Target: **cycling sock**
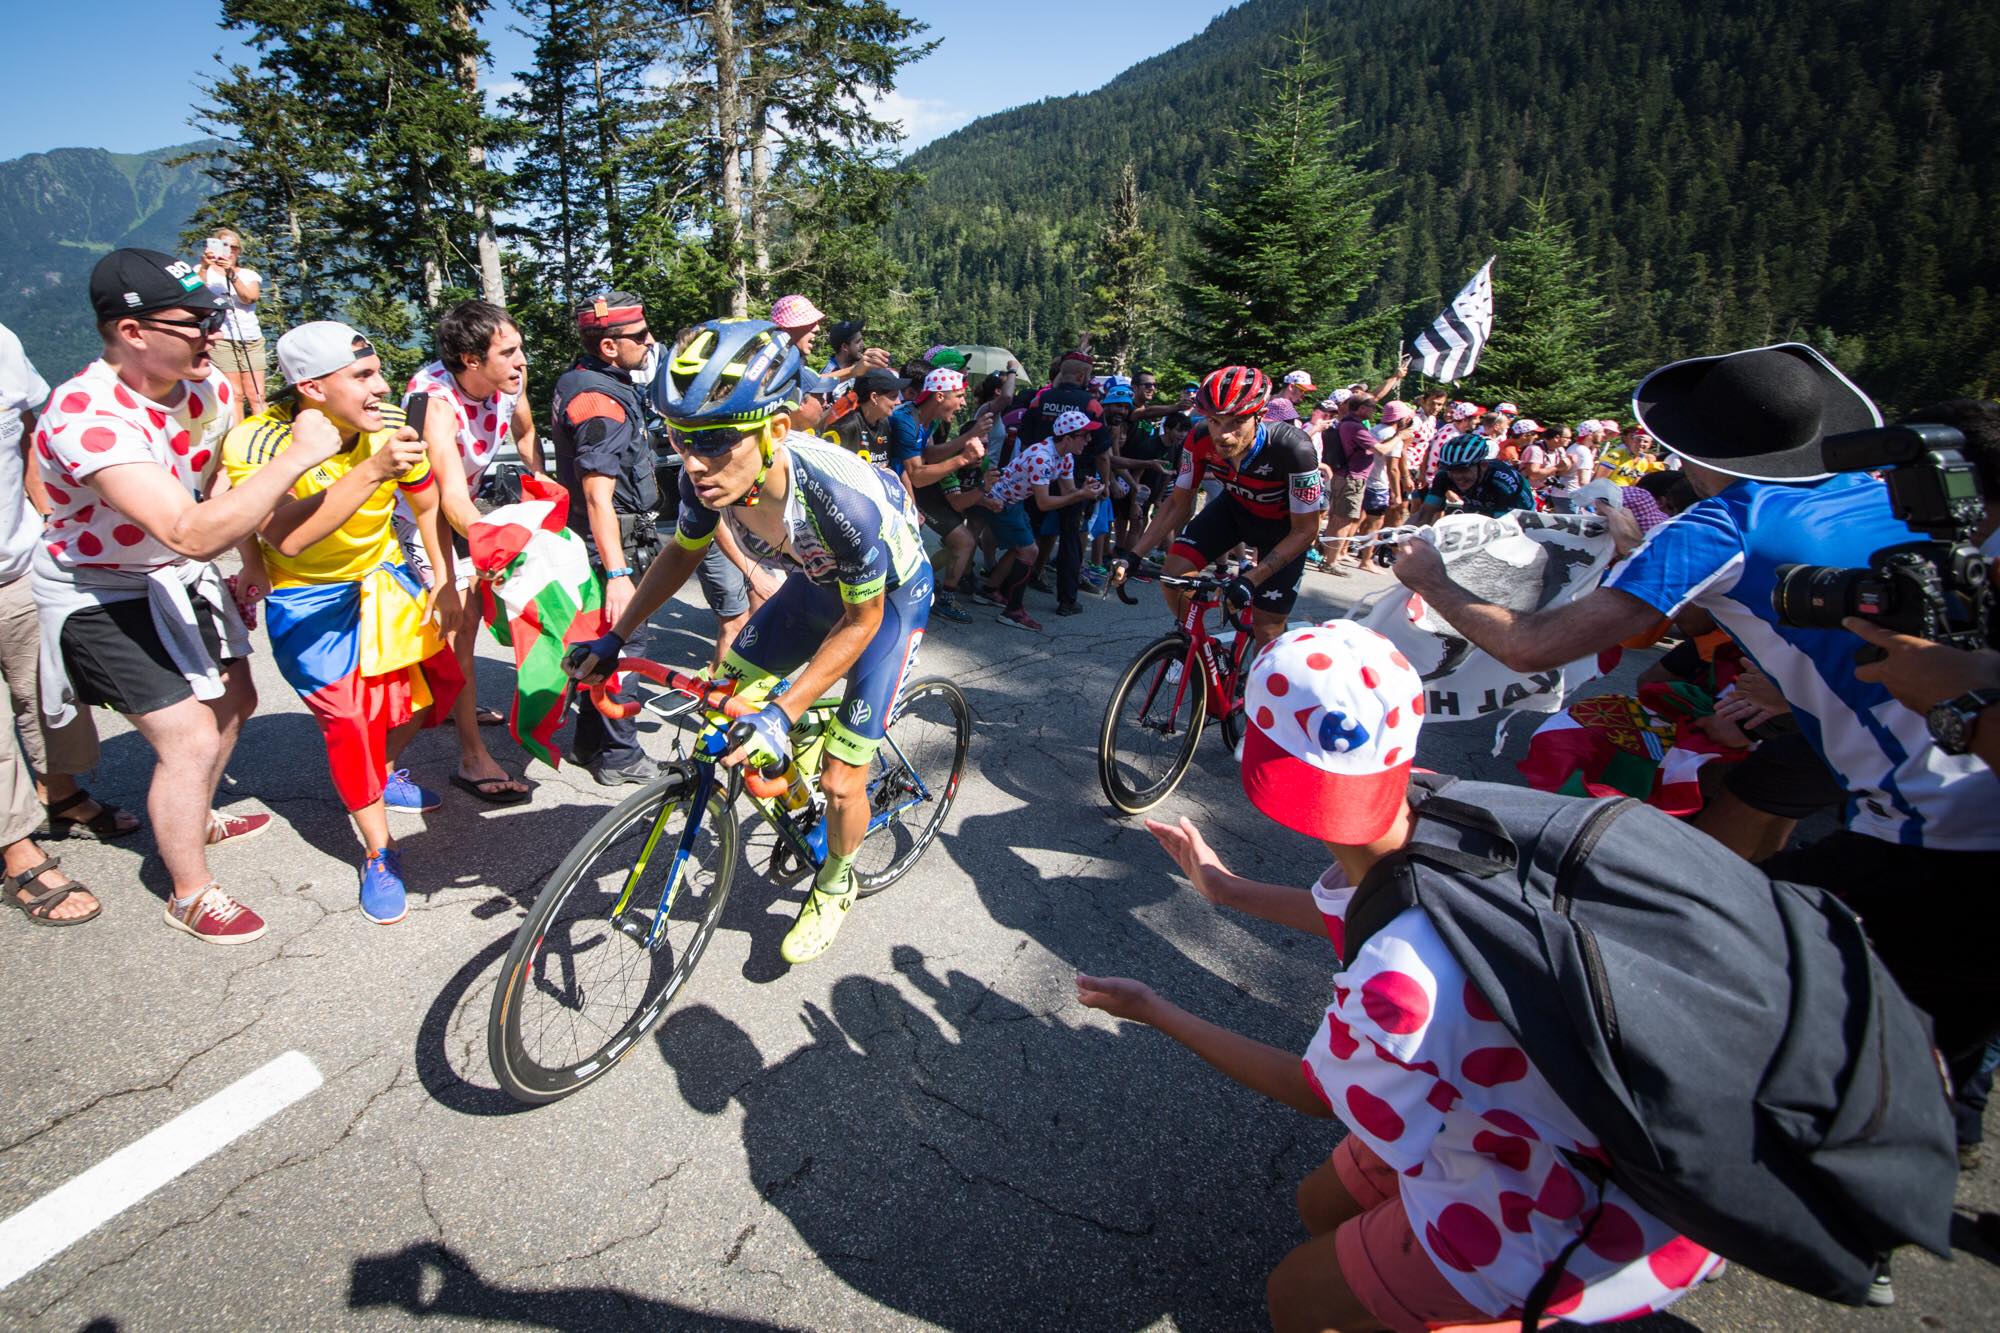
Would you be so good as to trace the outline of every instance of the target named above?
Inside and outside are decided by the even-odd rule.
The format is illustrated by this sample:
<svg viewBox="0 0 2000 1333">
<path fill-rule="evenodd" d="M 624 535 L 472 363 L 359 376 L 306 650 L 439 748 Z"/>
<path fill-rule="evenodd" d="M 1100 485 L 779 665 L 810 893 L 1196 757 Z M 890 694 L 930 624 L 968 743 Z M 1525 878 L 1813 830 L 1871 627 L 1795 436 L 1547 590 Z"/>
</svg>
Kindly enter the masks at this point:
<svg viewBox="0 0 2000 1333">
<path fill-rule="evenodd" d="M 853 891 L 852 870 L 855 857 L 854 853 L 840 854 L 830 849 L 815 878 L 815 891 L 838 896 Z"/>
</svg>

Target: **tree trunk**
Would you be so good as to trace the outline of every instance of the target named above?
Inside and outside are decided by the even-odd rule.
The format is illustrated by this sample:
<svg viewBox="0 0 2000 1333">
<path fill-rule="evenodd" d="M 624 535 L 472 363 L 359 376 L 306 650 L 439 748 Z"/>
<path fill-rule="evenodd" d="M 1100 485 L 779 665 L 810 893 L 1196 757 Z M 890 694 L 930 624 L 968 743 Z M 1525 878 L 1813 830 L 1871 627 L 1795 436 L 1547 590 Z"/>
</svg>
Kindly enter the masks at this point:
<svg viewBox="0 0 2000 1333">
<path fill-rule="evenodd" d="M 603 70 L 603 42 L 598 25 L 597 6 L 588 2 L 584 7 L 589 23 L 594 115 L 597 145 L 598 177 L 604 215 L 609 265 L 613 280 L 624 271 L 626 258 L 624 224 L 618 189 L 619 174 L 615 165 L 616 136 L 614 120 L 606 99 Z"/>
<path fill-rule="evenodd" d="M 489 209 L 483 197 L 476 192 L 472 202 L 482 298 L 496 305 L 505 306 L 505 291 L 498 244 Z M 458 63 L 459 82 L 467 98 L 476 106 L 480 103 L 478 58 L 468 50 L 460 56 Z M 469 12 L 462 0 L 452 6 L 450 23 L 460 32 L 470 34 L 473 30 Z M 467 151 L 474 174 L 484 174 L 488 153 L 483 142 L 476 138 Z"/>
<path fill-rule="evenodd" d="M 748 314 L 748 276 L 742 236 L 744 206 L 741 161 L 744 124 L 738 42 L 734 0 L 713 0 L 709 21 L 716 76 L 716 121 L 720 170 L 717 231 L 731 277 L 728 314 L 737 319 Z"/>
<path fill-rule="evenodd" d="M 565 68 L 560 71 L 560 85 L 555 89 L 554 115 L 557 149 L 558 236 L 562 255 L 561 282 L 565 312 L 574 308 L 574 239 L 571 194 L 573 163 L 567 123 L 571 70 Z M 558 26 L 562 19 L 558 0 L 548 0 L 548 30 L 552 36 L 561 30 Z"/>
<path fill-rule="evenodd" d="M 768 104 L 760 97 L 754 106 L 751 119 L 751 178 L 748 205 L 752 258 L 760 279 L 769 274 L 771 266 L 770 241 L 770 207 L 768 192 L 771 173 L 771 158 L 768 140 Z"/>
</svg>

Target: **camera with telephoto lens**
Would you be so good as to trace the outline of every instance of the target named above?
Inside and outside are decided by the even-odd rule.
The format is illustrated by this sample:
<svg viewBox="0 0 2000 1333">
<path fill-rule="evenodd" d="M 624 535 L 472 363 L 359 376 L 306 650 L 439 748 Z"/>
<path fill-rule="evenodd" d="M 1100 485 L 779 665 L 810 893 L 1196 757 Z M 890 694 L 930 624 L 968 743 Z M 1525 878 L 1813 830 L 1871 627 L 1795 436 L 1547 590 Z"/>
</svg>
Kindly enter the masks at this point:
<svg viewBox="0 0 2000 1333">
<path fill-rule="evenodd" d="M 1970 538 L 1985 517 L 1984 501 L 1974 464 L 1964 457 L 1962 432 L 1942 424 L 1908 423 L 1826 437 L 1822 447 L 1824 464 L 1831 472 L 1885 471 L 1894 515 L 1927 538 L 1874 551 L 1866 569 L 1790 564 L 1777 567 L 1771 603 L 1781 622 L 1797 628 L 1839 628 L 1844 617 L 1858 617 L 1895 632 L 1968 650 L 1996 646 L 1994 600 L 1986 561 Z M 1856 656 L 1861 661 L 1880 660 L 1883 651 L 1868 644 Z"/>
</svg>

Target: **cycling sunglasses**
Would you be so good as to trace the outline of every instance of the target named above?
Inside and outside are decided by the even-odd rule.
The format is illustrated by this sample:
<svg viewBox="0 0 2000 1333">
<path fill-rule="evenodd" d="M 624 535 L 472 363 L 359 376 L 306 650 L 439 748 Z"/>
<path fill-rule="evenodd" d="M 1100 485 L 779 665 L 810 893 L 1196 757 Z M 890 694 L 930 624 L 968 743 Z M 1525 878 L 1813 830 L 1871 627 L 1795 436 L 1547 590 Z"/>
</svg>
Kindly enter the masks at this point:
<svg viewBox="0 0 2000 1333">
<path fill-rule="evenodd" d="M 205 312 L 196 320 L 176 320 L 160 319 L 149 316 L 134 316 L 140 323 L 155 326 L 197 330 L 205 336 L 220 332 L 226 323 L 227 311 L 218 309 Z"/>
<path fill-rule="evenodd" d="M 719 456 L 729 453 L 742 443 L 755 438 L 763 432 L 766 423 L 747 429 L 737 425 L 729 425 L 694 428 L 670 425 L 670 437 L 676 449 L 708 456 Z"/>
</svg>

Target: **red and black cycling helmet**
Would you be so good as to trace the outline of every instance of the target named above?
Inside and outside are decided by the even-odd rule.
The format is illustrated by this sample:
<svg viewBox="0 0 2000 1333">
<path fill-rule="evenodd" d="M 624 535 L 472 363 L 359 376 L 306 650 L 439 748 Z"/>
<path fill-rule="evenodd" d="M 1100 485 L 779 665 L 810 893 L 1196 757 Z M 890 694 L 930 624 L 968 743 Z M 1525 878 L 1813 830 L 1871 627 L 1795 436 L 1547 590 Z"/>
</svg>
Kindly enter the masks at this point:
<svg viewBox="0 0 2000 1333">
<path fill-rule="evenodd" d="M 1197 410 L 1207 416 L 1241 416 L 1262 411 L 1271 393 L 1270 379 L 1257 368 L 1242 366 L 1227 366 L 1208 375 L 1201 384 L 1196 401 Z"/>
</svg>

